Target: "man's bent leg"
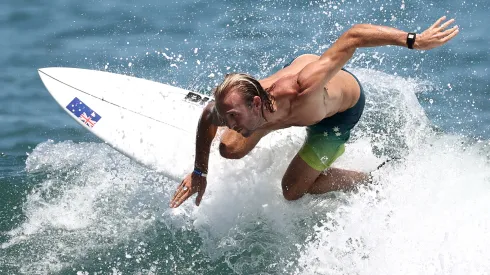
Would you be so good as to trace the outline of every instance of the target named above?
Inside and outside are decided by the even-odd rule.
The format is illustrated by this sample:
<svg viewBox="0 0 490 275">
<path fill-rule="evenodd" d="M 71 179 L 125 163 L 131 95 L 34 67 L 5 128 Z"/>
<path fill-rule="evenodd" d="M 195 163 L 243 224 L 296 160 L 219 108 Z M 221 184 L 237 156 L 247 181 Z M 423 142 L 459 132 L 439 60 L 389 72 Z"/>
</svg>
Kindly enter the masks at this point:
<svg viewBox="0 0 490 275">
<path fill-rule="evenodd" d="M 309 190 L 321 173 L 321 171 L 318 171 L 309 166 L 298 154 L 296 154 L 285 173 L 282 180 L 282 189 L 284 198 L 288 200 L 295 200 L 301 198 L 304 194 L 308 193 Z"/>
<path fill-rule="evenodd" d="M 253 149 L 263 136 L 269 133 L 270 131 L 257 130 L 250 136 L 246 138 L 239 133 L 231 129 L 227 128 L 221 136 L 221 141 L 219 147 L 220 153 L 224 158 L 235 159 L 239 159 L 243 157 L 249 153 Z"/>
<path fill-rule="evenodd" d="M 334 161 L 344 153 L 345 149 L 344 141 L 337 138 L 321 133 L 319 134 L 309 129 L 306 142 L 292 161 L 285 174 L 282 183 L 284 197 L 289 200 L 297 199 L 307 193 L 318 194 L 340 190 L 347 190 L 351 189 L 358 183 L 367 179 L 367 174 L 335 168 L 331 168 L 325 173 L 323 173 Z"/>
<path fill-rule="evenodd" d="M 340 191 L 338 190 L 347 191 L 352 190 L 361 182 L 369 180 L 369 174 L 361 172 L 347 170 L 343 169 L 335 168 L 329 168 L 326 172 L 319 175 L 319 176 L 311 186 L 307 193 L 314 194 L 321 194 L 332 191 Z"/>
<path fill-rule="evenodd" d="M 309 165 L 297 154 L 293 159 L 288 168 L 282 180 L 282 188 L 284 197 L 288 200 L 295 200 L 301 198 L 305 193 L 316 194 L 323 194 L 331 191 L 346 190 L 352 190 L 358 183 L 368 179 L 368 175 L 365 173 L 335 168 L 330 168 L 326 173 L 316 170 Z"/>
</svg>

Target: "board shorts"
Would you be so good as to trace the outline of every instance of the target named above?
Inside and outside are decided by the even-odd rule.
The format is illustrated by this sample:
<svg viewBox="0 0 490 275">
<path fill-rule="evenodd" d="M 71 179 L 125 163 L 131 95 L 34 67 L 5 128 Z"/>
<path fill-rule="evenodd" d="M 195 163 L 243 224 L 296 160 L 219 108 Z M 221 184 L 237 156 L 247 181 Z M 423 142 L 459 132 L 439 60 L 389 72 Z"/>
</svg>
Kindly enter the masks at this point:
<svg viewBox="0 0 490 275">
<path fill-rule="evenodd" d="M 352 107 L 344 111 L 322 120 L 316 124 L 306 127 L 307 135 L 304 143 L 298 154 L 309 166 L 318 171 L 323 171 L 329 167 L 339 157 L 345 152 L 345 143 L 350 139 L 351 131 L 358 122 L 363 112 L 365 103 L 365 97 L 363 88 L 358 78 L 348 71 L 343 68 L 341 69 L 349 73 L 355 78 L 359 85 L 360 89 L 360 96 L 358 102 Z"/>
</svg>

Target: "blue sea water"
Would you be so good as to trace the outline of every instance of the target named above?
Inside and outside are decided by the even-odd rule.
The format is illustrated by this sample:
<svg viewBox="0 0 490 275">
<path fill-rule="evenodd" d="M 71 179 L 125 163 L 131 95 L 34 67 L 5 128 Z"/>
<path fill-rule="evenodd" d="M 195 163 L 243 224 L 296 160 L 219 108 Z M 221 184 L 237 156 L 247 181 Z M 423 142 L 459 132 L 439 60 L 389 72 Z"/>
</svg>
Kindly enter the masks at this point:
<svg viewBox="0 0 490 275">
<path fill-rule="evenodd" d="M 61 1 L 4 0 L 0 4 L 0 81 L 2 88 L 0 95 L 0 274 L 490 274 L 490 41 L 486 31 L 490 9 L 489 1 L 353 1 L 271 1 L 132 1 Z M 168 209 L 168 204 L 177 182 L 157 172 L 138 165 L 89 134 L 64 113 L 46 91 L 37 74 L 37 68 L 59 66 L 104 70 L 141 77 L 207 93 L 228 72 L 240 70 L 262 78 L 275 71 L 292 58 L 303 53 L 322 54 L 348 27 L 358 23 L 384 24 L 408 31 L 421 32 L 443 14 L 456 19 L 461 33 L 445 46 L 429 51 L 413 51 L 398 47 L 359 49 L 347 66 L 358 76 L 365 87 L 367 96 L 366 111 L 339 166 L 366 171 L 385 156 L 403 156 L 403 162 L 391 164 L 375 174 L 375 183 L 357 192 L 307 196 L 298 202 L 286 202 L 281 198 L 280 179 L 296 148 L 288 144 L 271 145 L 272 150 L 257 150 L 245 159 L 234 162 L 222 160 L 214 166 L 221 173 L 209 186 L 202 205 L 197 209 L 190 201 L 177 210 Z"/>
</svg>

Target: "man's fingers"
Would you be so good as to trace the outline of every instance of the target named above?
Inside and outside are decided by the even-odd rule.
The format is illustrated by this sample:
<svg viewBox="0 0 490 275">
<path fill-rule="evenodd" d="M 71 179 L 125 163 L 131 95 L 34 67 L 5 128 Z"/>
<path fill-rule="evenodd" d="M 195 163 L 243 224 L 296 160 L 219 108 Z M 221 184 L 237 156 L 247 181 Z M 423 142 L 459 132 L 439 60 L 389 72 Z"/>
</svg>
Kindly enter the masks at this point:
<svg viewBox="0 0 490 275">
<path fill-rule="evenodd" d="M 177 192 L 179 193 L 176 193 L 173 199 L 174 200 L 178 200 L 183 196 L 185 195 L 186 191 L 184 191 L 181 187 L 179 191 Z"/>
<path fill-rule="evenodd" d="M 173 196 L 172 200 L 175 200 L 177 197 L 183 195 L 181 194 L 184 186 L 184 184 L 182 181 L 181 183 L 178 187 Z"/>
<path fill-rule="evenodd" d="M 446 42 L 448 41 L 454 37 L 459 33 L 459 29 L 457 27 L 451 34 L 443 38 L 441 41 L 445 43 Z"/>
<path fill-rule="evenodd" d="M 440 29 L 441 31 L 445 29 L 451 24 L 455 21 L 455 19 L 451 19 L 447 21 L 439 27 L 441 28 Z"/>
<path fill-rule="evenodd" d="M 443 38 L 447 37 L 447 36 L 452 34 L 454 32 L 458 30 L 458 27 L 456 26 L 453 27 L 443 32 L 439 33 L 436 35 L 435 36 L 435 37 L 440 39 Z"/>
<path fill-rule="evenodd" d="M 189 197 L 192 195 L 190 191 L 191 190 L 184 190 L 183 187 L 179 187 L 179 191 L 177 192 L 172 200 L 171 205 L 171 207 L 177 207 Z"/>
<path fill-rule="evenodd" d="M 446 19 L 446 16 L 443 16 L 437 20 L 430 28 L 434 28 L 438 27 L 441 23 L 442 21 Z"/>
<path fill-rule="evenodd" d="M 185 185 L 183 180 L 180 185 L 178 187 L 172 198 L 170 205 L 172 207 L 177 207 L 190 195 L 184 196 L 190 191 L 188 190 L 184 190 L 185 188 L 184 189 Z"/>
<path fill-rule="evenodd" d="M 183 195 L 176 199 L 177 200 L 172 201 L 172 205 L 171 206 L 175 208 L 176 207 L 180 206 L 189 196 L 189 194 L 188 193 L 184 193 Z"/>
</svg>

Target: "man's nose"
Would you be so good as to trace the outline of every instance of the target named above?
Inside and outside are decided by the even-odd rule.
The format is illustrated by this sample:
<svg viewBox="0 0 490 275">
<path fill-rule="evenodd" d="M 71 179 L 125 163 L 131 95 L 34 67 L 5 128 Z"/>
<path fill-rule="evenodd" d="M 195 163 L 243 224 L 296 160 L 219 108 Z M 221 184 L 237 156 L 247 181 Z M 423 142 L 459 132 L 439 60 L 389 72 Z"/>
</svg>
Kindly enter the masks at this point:
<svg viewBox="0 0 490 275">
<path fill-rule="evenodd" d="M 228 119 L 227 126 L 228 128 L 233 129 L 236 127 L 236 123 L 232 122 L 229 120 Z"/>
</svg>

